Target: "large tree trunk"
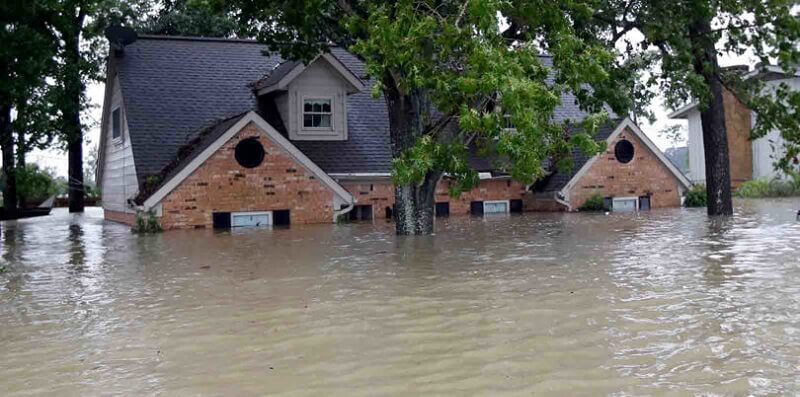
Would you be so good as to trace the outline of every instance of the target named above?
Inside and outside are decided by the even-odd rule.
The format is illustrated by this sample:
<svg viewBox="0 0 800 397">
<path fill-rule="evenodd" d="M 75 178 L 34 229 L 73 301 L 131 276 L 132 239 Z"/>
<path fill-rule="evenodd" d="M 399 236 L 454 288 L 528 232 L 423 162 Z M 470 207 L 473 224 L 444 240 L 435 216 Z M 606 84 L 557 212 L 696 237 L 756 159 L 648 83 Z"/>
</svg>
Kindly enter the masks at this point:
<svg viewBox="0 0 800 397">
<path fill-rule="evenodd" d="M 68 196 L 70 212 L 84 212 L 84 186 L 83 163 L 83 137 L 80 116 L 82 97 L 84 90 L 80 67 L 81 58 L 80 49 L 80 35 L 82 30 L 84 17 L 81 10 L 70 28 L 64 34 L 65 49 L 64 54 L 64 89 L 66 98 L 61 102 L 62 108 L 62 125 L 67 142 L 68 160 Z"/>
<path fill-rule="evenodd" d="M 8 219 L 16 219 L 18 216 L 17 191 L 14 148 L 14 140 L 11 121 L 11 106 L 3 106 L 0 110 L 0 146 L 2 149 L 2 161 L 3 159 L 2 170 L 5 181 L 5 186 L 3 192 L 3 204 L 5 217 Z"/>
<path fill-rule="evenodd" d="M 430 114 L 431 106 L 427 93 L 423 90 L 416 90 L 409 94 L 404 94 L 394 87 L 394 82 L 390 75 L 384 79 L 386 89 L 384 93 L 388 108 L 390 133 L 393 158 L 398 158 L 413 146 L 424 131 L 426 119 Z M 421 182 L 415 184 L 395 186 L 395 206 L 394 217 L 397 235 L 425 235 L 433 233 L 434 221 L 435 191 L 442 174 L 436 171 L 429 171 Z"/>
<path fill-rule="evenodd" d="M 701 113 L 701 119 L 705 157 L 707 197 L 707 210 L 709 215 L 714 216 L 722 215 L 729 216 L 733 214 L 732 203 L 729 154 L 723 97 L 723 87 L 719 75 L 719 68 L 715 43 L 710 34 L 711 30 L 710 19 L 700 17 L 696 24 L 690 28 L 692 36 L 696 38 L 694 54 L 694 66 L 695 72 L 703 76 L 710 90 L 711 97 L 708 105 Z"/>
</svg>

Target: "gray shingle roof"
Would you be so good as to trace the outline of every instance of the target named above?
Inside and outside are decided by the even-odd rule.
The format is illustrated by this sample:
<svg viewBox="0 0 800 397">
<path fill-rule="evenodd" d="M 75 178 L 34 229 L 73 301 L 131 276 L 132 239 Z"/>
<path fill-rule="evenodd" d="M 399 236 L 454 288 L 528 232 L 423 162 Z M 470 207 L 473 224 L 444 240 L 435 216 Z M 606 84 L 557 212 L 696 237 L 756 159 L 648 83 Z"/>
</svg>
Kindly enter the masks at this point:
<svg viewBox="0 0 800 397">
<path fill-rule="evenodd" d="M 537 191 L 546 192 L 558 191 L 568 184 L 569 182 L 589 160 L 593 156 L 588 156 L 582 153 L 578 148 L 572 150 L 573 167 L 567 172 L 563 172 L 557 171 L 534 184 L 533 189 Z M 593 139 L 599 142 L 607 140 L 623 120 L 618 119 L 612 119 L 599 128 Z"/>
<path fill-rule="evenodd" d="M 137 41 L 126 47 L 124 57 L 115 60 L 124 100 L 138 178 L 141 184 L 149 174 L 164 175 L 165 167 L 178 163 L 178 152 L 188 144 L 203 145 L 195 138 L 202 132 L 224 120 L 257 108 L 252 83 L 264 84 L 289 72 L 298 62 L 282 60 L 278 55 L 265 55 L 266 47 L 254 41 L 240 40 L 141 35 Z M 342 48 L 332 48 L 331 53 L 366 84 L 365 91 L 348 96 L 348 141 L 292 141 L 296 146 L 327 173 L 389 173 L 391 165 L 391 151 L 388 127 L 388 114 L 384 100 L 372 98 L 370 93 L 373 82 L 367 79 L 363 62 Z M 582 119 L 587 114 L 578 108 L 572 94 L 564 94 L 554 117 L 556 121 Z M 550 57 L 541 57 L 546 66 L 552 65 Z M 477 162 L 483 169 L 487 162 Z"/>
</svg>

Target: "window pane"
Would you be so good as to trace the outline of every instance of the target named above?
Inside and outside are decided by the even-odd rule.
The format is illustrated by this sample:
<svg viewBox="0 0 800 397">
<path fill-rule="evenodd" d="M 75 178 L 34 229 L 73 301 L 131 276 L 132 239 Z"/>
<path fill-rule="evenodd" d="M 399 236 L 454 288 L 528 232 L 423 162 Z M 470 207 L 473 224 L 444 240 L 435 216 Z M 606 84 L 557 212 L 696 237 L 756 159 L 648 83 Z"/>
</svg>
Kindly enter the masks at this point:
<svg viewBox="0 0 800 397">
<path fill-rule="evenodd" d="M 320 120 L 319 127 L 331 127 L 331 115 L 320 115 Z"/>
<path fill-rule="evenodd" d="M 326 102 L 322 104 L 322 112 L 330 113 L 331 111 L 331 106 L 330 101 L 324 101 Z"/>
<path fill-rule="evenodd" d="M 507 202 L 498 202 L 494 203 L 486 202 L 484 204 L 484 213 L 508 213 Z"/>
<path fill-rule="evenodd" d="M 121 136 L 121 124 L 120 109 L 115 109 L 112 113 L 112 138 L 117 138 Z"/>
<path fill-rule="evenodd" d="M 312 125 L 313 123 L 312 116 L 308 114 L 305 114 L 304 117 L 304 127 L 311 127 L 314 125 Z"/>
<path fill-rule="evenodd" d="M 311 101 L 305 101 L 304 104 L 304 112 L 308 112 L 312 111 L 312 105 Z"/>
</svg>

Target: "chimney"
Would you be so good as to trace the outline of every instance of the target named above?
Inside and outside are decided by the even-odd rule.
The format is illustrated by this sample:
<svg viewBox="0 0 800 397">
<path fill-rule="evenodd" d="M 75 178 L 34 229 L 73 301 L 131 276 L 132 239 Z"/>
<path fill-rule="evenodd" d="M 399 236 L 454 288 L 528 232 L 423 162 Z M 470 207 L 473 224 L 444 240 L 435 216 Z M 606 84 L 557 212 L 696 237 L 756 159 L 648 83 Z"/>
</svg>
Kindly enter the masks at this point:
<svg viewBox="0 0 800 397">
<path fill-rule="evenodd" d="M 114 56 L 119 57 L 124 57 L 124 50 L 125 46 L 134 43 L 138 37 L 136 31 L 131 28 L 118 25 L 112 25 L 106 28 L 104 32 Z"/>
</svg>

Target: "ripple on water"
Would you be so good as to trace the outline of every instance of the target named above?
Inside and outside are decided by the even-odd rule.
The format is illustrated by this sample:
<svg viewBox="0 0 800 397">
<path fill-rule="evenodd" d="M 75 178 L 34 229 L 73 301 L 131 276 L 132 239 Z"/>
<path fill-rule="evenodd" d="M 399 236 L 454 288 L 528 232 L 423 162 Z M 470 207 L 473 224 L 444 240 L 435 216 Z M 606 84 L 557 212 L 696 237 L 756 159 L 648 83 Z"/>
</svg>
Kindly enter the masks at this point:
<svg viewBox="0 0 800 397">
<path fill-rule="evenodd" d="M 0 260 L 9 270 L 0 276 L 0 387 L 5 395 L 196 394 L 255 395 L 564 395 L 696 393 L 772 395 L 800 393 L 800 224 L 794 222 L 794 201 L 738 201 L 734 220 L 710 221 L 702 211 L 676 209 L 632 215 L 539 214 L 487 219 L 453 217 L 439 223 L 434 238 L 398 238 L 387 224 L 295 226 L 287 230 L 248 230 L 229 233 L 178 231 L 155 236 L 134 236 L 123 226 L 103 222 L 95 209 L 80 217 L 57 211 L 52 217 L 4 223 L 0 232 Z"/>
</svg>

